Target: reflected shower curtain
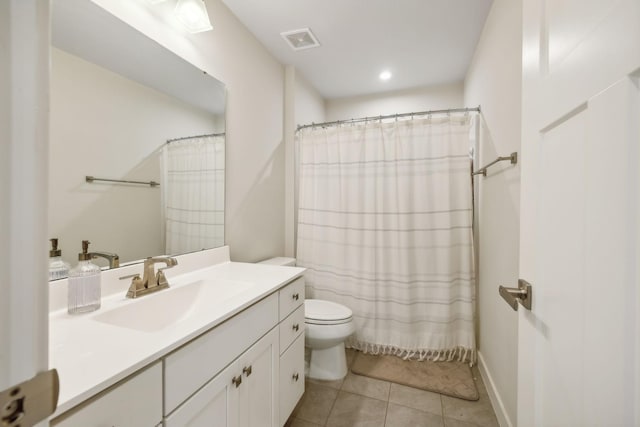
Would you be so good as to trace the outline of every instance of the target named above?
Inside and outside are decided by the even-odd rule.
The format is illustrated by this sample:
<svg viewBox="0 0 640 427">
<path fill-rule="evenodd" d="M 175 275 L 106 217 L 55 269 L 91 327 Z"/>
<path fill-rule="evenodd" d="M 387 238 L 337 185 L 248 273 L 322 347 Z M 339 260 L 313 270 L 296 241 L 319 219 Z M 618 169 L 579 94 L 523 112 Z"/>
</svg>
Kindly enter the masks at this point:
<svg viewBox="0 0 640 427">
<path fill-rule="evenodd" d="M 299 182 L 297 256 L 299 265 L 306 268 L 307 297 L 335 301 L 352 309 L 356 331 L 345 345 L 368 353 L 397 355 L 406 358 L 425 360 L 461 360 L 475 362 L 474 306 L 475 302 L 472 220 L 472 192 L 470 150 L 473 118 L 466 114 L 405 120 L 302 129 L 298 134 Z"/>
<path fill-rule="evenodd" d="M 224 245 L 224 161 L 225 157 L 224 134 L 214 135 L 181 139 L 165 144 L 162 155 L 163 183 L 162 182 L 165 232 L 165 253 L 170 254 L 178 254 Z"/>
</svg>

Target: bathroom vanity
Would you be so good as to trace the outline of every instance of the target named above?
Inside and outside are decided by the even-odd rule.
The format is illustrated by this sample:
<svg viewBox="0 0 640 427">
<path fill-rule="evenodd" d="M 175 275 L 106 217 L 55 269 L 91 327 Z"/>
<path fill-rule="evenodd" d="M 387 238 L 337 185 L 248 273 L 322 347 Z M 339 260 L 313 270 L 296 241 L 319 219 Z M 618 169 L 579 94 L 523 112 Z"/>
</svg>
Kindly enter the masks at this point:
<svg viewBox="0 0 640 427">
<path fill-rule="evenodd" d="M 69 316 L 64 305 L 65 284 L 62 280 L 52 285 L 50 325 L 50 364 L 60 374 L 60 397 L 57 411 L 51 419 L 51 426 L 163 426 L 170 427 L 210 425 L 223 426 L 283 426 L 304 391 L 304 269 L 300 268 L 229 262 L 228 246 L 176 257 L 179 265 L 165 271 L 171 287 L 141 298 L 129 299 L 125 297 L 130 280 L 118 280 L 119 277 L 140 272 L 141 264 L 103 272 L 103 307 L 92 314 Z"/>
</svg>

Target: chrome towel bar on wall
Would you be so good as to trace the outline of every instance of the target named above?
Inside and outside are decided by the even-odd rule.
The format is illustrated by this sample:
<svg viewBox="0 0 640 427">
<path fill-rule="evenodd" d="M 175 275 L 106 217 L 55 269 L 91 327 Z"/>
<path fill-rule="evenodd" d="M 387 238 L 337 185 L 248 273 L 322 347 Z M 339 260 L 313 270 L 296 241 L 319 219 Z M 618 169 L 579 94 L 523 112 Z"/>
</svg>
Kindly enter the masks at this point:
<svg viewBox="0 0 640 427">
<path fill-rule="evenodd" d="M 486 177 L 486 172 L 488 168 L 499 162 L 509 160 L 511 164 L 517 164 L 518 158 L 517 152 L 513 152 L 508 156 L 501 156 L 492 162 L 486 165 L 480 169 L 475 172 L 472 173 L 472 175 L 478 175 L 480 174 Z"/>
<path fill-rule="evenodd" d="M 112 179 L 100 178 L 96 178 L 92 176 L 85 176 L 85 182 L 92 183 L 96 181 L 107 182 L 119 183 L 134 184 L 147 185 L 151 187 L 157 187 L 161 185 L 158 182 L 154 181 L 136 181 L 126 180 Z"/>
</svg>

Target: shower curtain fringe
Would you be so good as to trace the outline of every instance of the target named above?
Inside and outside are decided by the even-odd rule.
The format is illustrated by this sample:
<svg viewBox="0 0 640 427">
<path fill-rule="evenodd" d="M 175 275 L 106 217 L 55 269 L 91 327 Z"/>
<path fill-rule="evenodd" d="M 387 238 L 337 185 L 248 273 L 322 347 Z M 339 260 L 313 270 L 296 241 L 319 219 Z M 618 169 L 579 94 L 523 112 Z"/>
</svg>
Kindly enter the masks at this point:
<svg viewBox="0 0 640 427">
<path fill-rule="evenodd" d="M 366 354 L 379 355 L 391 355 L 399 357 L 405 360 L 430 361 L 455 361 L 469 363 L 470 367 L 476 364 L 477 358 L 477 353 L 476 349 L 457 347 L 452 349 L 438 350 L 419 349 L 413 350 L 402 349 L 394 346 L 368 343 L 353 340 L 349 340 L 345 347 L 361 351 Z"/>
</svg>

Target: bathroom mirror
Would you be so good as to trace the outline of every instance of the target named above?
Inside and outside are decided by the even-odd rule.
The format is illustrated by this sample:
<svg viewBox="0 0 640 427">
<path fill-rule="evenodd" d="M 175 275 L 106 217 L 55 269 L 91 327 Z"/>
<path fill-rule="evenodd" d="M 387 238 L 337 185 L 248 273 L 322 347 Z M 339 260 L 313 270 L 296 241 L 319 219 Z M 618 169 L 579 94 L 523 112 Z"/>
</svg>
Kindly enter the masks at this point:
<svg viewBox="0 0 640 427">
<path fill-rule="evenodd" d="M 53 0 L 52 5 L 52 43 L 49 196 L 49 236 L 58 238 L 64 260 L 75 266 L 82 239 L 91 241 L 89 251 L 118 253 L 120 264 L 162 254 L 173 255 L 224 245 L 224 183 L 225 85 L 163 47 L 89 0 Z M 95 259 L 98 265 L 107 266 L 107 260 Z M 190 188 L 190 183 L 203 184 L 207 187 Z M 91 182 L 86 181 L 87 176 L 96 178 Z"/>
</svg>

